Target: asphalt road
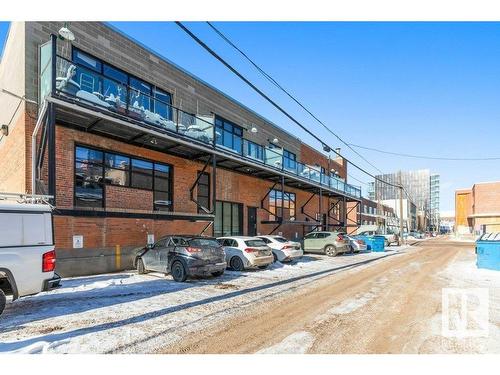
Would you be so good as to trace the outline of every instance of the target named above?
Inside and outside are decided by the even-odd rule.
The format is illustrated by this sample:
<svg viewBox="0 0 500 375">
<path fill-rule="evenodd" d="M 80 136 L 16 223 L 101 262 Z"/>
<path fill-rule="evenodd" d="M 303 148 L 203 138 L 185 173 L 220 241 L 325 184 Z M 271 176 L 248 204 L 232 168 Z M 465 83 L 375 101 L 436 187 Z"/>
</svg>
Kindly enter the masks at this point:
<svg viewBox="0 0 500 375">
<path fill-rule="evenodd" d="M 349 270 L 329 276 L 268 303 L 260 305 L 228 318 L 208 330 L 196 332 L 174 344 L 160 349 L 162 353 L 384 353 L 428 353 L 443 352 L 444 345 L 453 352 L 467 352 L 469 348 L 447 342 L 439 335 L 442 288 L 447 286 L 440 274 L 453 260 L 469 256 L 473 249 L 472 244 L 433 239 L 416 244 L 404 253 L 374 263 L 366 267 Z"/>
</svg>

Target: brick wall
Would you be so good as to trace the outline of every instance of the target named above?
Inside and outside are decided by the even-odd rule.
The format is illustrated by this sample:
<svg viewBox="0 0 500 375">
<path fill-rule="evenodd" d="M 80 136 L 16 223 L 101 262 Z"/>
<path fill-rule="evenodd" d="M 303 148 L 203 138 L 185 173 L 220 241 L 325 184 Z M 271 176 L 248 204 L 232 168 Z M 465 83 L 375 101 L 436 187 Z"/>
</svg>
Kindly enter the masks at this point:
<svg viewBox="0 0 500 375">
<path fill-rule="evenodd" d="M 27 171 L 26 166 L 26 161 L 27 157 L 26 153 L 25 122 L 25 116 L 23 112 L 14 124 L 10 128 L 10 132 L 8 136 L 4 136 L 0 144 L 0 192 L 27 193 L 26 176 Z"/>
<path fill-rule="evenodd" d="M 169 163 L 173 166 L 174 184 L 173 196 L 174 200 L 174 211 L 193 214 L 197 213 L 197 206 L 190 200 L 189 189 L 193 184 L 199 171 L 203 168 L 203 164 L 144 148 L 120 142 L 93 134 L 79 131 L 61 126 L 56 126 L 56 158 L 57 208 L 73 209 L 74 167 L 74 148 L 76 143 L 107 150 L 119 150 L 125 154 L 133 155 L 159 162 Z M 260 209 L 261 201 L 272 186 L 272 182 L 256 178 L 242 173 L 238 173 L 218 168 L 217 173 L 217 200 L 243 203 L 243 232 L 247 234 L 247 207 L 258 207 L 257 231 L 262 234 L 267 234 L 277 225 L 273 224 L 260 224 L 264 220 L 269 220 L 269 215 L 265 210 Z M 106 185 L 106 207 L 125 209 L 130 211 L 145 210 L 152 210 L 152 191 Z M 296 193 L 296 221 L 306 221 L 306 215 L 302 214 L 300 208 L 310 197 L 311 193 L 296 189 L 286 187 L 284 191 Z M 90 226 L 94 228 L 88 232 L 108 232 L 106 228 L 100 228 L 107 222 L 103 218 L 72 218 L 64 217 L 65 220 Z M 59 247 L 73 246 L 68 239 L 72 236 L 71 232 L 79 228 L 68 224 L 57 228 L 58 232 L 62 232 L 55 244 Z M 302 236 L 304 232 L 302 225 L 296 224 L 284 224 L 277 231 L 291 237 Z M 162 228 L 171 229 L 180 228 L 184 234 L 189 227 L 199 233 L 205 224 L 183 226 L 178 224 L 157 224 Z M 319 199 L 316 195 L 305 208 L 305 212 L 314 217 L 319 210 Z M 97 241 L 89 241 L 94 246 L 102 246 L 109 247 L 117 244 L 107 241 L 106 236 Z M 322 212 L 327 213 L 328 201 L 327 197 L 322 199 Z M 133 244 L 138 245 L 143 243 L 145 237 L 141 234 L 140 241 Z M 268 207 L 268 199 L 263 203 Z M 135 237 L 130 232 L 129 239 Z M 121 219 L 114 219 L 117 223 Z M 310 231 L 310 227 L 304 231 Z M 67 239 L 63 242 L 62 237 Z"/>
<path fill-rule="evenodd" d="M 328 160 L 328 157 L 319 151 L 306 144 L 301 144 L 300 150 L 300 154 L 299 158 L 302 163 L 310 165 L 318 165 L 324 168 L 327 173 L 332 169 L 338 172 L 341 178 L 346 179 L 347 177 L 347 173 L 345 163 L 342 165 L 332 159 Z"/>
<path fill-rule="evenodd" d="M 473 209 L 473 214 L 492 213 L 500 213 L 500 182 L 494 182 L 490 183 L 475 184 L 472 189 Z"/>
</svg>

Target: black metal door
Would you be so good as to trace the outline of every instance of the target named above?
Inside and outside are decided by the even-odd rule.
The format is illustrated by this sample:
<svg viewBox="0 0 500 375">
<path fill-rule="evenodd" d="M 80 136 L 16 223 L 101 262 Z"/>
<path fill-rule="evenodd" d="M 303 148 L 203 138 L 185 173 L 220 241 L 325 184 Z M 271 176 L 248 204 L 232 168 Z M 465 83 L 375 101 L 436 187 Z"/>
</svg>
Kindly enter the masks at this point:
<svg viewBox="0 0 500 375">
<path fill-rule="evenodd" d="M 257 234 L 257 208 L 255 207 L 248 207 L 248 218 L 247 222 L 248 228 L 247 235 L 250 236 L 256 236 Z"/>
</svg>

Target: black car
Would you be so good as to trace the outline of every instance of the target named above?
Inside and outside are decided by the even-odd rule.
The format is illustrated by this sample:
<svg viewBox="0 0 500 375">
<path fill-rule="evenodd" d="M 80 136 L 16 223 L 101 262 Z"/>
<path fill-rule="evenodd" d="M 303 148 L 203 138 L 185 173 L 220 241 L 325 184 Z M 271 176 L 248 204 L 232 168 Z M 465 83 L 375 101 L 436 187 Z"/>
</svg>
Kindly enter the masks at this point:
<svg viewBox="0 0 500 375">
<path fill-rule="evenodd" d="M 153 245 L 149 245 L 140 250 L 136 256 L 134 264 L 140 274 L 146 273 L 150 271 L 161 272 L 166 274 L 170 273 L 175 281 L 182 282 L 186 280 L 188 276 L 221 276 L 226 268 L 225 252 L 215 238 L 202 236 L 176 235 L 163 237 Z"/>
</svg>

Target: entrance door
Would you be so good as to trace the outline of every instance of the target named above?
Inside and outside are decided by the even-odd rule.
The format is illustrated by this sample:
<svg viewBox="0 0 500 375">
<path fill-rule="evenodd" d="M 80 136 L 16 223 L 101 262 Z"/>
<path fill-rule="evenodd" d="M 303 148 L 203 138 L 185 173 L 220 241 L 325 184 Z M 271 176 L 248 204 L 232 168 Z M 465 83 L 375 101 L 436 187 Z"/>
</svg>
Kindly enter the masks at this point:
<svg viewBox="0 0 500 375">
<path fill-rule="evenodd" d="M 247 231 L 247 235 L 250 236 L 256 236 L 257 234 L 257 208 L 255 207 L 248 207 L 248 214 L 247 219 L 248 217 L 247 226 L 248 224 Z"/>
</svg>

